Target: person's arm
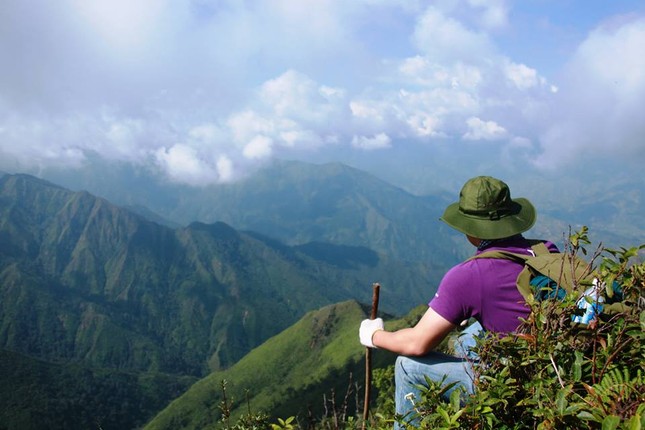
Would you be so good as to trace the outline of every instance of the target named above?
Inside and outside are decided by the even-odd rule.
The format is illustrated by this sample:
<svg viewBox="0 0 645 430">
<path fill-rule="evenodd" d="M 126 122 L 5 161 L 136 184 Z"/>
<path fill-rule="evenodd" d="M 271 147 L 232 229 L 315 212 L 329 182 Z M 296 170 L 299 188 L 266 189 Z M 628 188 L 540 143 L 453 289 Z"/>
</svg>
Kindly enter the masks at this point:
<svg viewBox="0 0 645 430">
<path fill-rule="evenodd" d="M 374 332 L 371 339 L 374 346 L 394 352 L 401 355 L 414 356 L 425 355 L 438 345 L 456 326 L 429 307 L 418 323 L 413 327 L 402 329 L 394 332 L 390 332 L 383 330 L 378 330 Z"/>
</svg>

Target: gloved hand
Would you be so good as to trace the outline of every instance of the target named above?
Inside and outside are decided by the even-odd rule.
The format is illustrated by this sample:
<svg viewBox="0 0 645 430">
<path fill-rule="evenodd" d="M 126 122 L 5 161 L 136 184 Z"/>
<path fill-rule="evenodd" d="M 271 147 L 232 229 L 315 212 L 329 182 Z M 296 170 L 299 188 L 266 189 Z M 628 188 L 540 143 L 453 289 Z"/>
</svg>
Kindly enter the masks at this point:
<svg viewBox="0 0 645 430">
<path fill-rule="evenodd" d="M 377 318 L 373 320 L 369 319 L 362 320 L 359 331 L 359 337 L 361 344 L 367 347 L 376 348 L 372 342 L 372 338 L 374 333 L 379 330 L 384 330 L 384 324 L 382 318 Z"/>
</svg>

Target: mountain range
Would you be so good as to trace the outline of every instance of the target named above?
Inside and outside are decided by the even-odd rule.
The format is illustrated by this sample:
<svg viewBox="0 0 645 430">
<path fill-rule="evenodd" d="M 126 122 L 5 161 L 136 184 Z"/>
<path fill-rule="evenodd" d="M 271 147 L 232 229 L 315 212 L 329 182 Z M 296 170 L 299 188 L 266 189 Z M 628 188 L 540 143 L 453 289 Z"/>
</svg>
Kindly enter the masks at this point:
<svg viewBox="0 0 645 430">
<path fill-rule="evenodd" d="M 291 244 L 320 241 L 346 245 L 366 246 L 375 250 L 383 249 L 390 255 L 395 250 L 401 257 L 421 260 L 429 258 L 438 263 L 447 259 L 452 263 L 472 252 L 459 235 L 441 225 L 438 218 L 447 204 L 456 201 L 461 184 L 470 177 L 481 174 L 491 174 L 507 181 L 516 197 L 528 197 L 538 209 L 538 222 L 529 235 L 548 238 L 561 243 L 570 229 L 576 230 L 584 225 L 589 227 L 595 241 L 611 247 L 639 245 L 645 241 L 645 184 L 642 177 L 613 165 L 601 172 L 591 172 L 585 165 L 563 171 L 555 169 L 538 172 L 518 166 L 509 170 L 501 163 L 476 172 L 459 171 L 458 165 L 437 166 L 438 161 L 430 158 L 416 158 L 406 153 L 399 159 L 386 158 L 381 165 L 371 166 L 360 159 L 353 159 L 353 167 L 335 162 L 316 164 L 297 161 L 276 160 L 253 173 L 234 182 L 194 187 L 168 182 L 143 169 L 125 165 L 104 165 L 95 161 L 80 170 L 44 172 L 47 178 L 72 190 L 86 190 L 121 206 L 144 210 L 149 217 L 151 211 L 172 226 L 186 225 L 194 221 L 209 223 L 223 221 L 240 230 L 253 230 Z M 375 208 L 381 220 L 397 228 L 372 237 L 360 228 L 350 232 L 342 223 L 349 221 L 359 226 L 368 226 L 378 219 L 370 218 L 370 208 Z M 435 241 L 442 242 L 447 236 L 453 239 L 449 247 L 434 246 Z M 395 160 L 402 168 L 391 169 Z M 450 250 L 457 250 L 457 258 Z"/>
<path fill-rule="evenodd" d="M 299 412 L 291 399 L 313 394 L 305 403 L 315 405 L 323 393 L 344 388 L 334 384 L 356 369 L 361 349 L 356 340 L 356 325 L 366 312 L 358 303 L 369 303 L 373 281 L 382 283 L 382 310 L 398 316 L 429 300 L 445 270 L 472 251 L 462 237 L 437 220 L 452 195 L 416 196 L 364 172 L 337 163 L 318 165 L 282 161 L 241 182 L 200 189 L 156 185 L 139 179 L 146 186 L 126 188 L 115 182 L 111 195 L 119 195 L 118 205 L 76 187 L 75 191 L 29 175 L 5 173 L 0 179 L 0 375 L 2 381 L 0 423 L 9 429 L 68 428 L 137 428 L 154 416 L 175 397 L 197 382 L 150 423 L 151 428 L 173 428 L 163 423 L 187 420 L 186 428 L 203 424 L 201 403 L 212 413 L 220 379 L 231 380 L 231 392 L 239 399 L 248 374 L 266 366 L 267 378 L 253 386 L 253 404 L 283 416 Z M 572 224 L 564 217 L 572 208 L 546 211 L 530 235 L 560 239 Z M 597 226 L 629 218 L 641 201 L 638 193 L 629 194 L 629 210 L 616 209 L 606 198 L 593 215 Z M 601 232 L 602 239 L 628 244 L 643 239 L 638 222 Z M 275 345 L 289 345 L 293 358 L 288 367 L 272 357 L 286 357 Z M 325 356 L 328 347 L 340 361 L 329 368 L 317 360 Z M 593 201 L 586 206 L 576 206 L 581 219 L 589 219 Z M 314 320 L 328 321 L 329 333 L 314 328 Z M 220 419 L 211 413 L 207 422 Z M 208 401 L 201 398 L 205 386 Z M 88 188 L 99 188 L 89 180 Z M 335 337 L 346 339 L 336 345 Z"/>
<path fill-rule="evenodd" d="M 314 242 L 291 246 L 255 232 L 241 232 L 222 222 L 207 224 L 196 222 L 173 230 L 83 191 L 75 192 L 27 175 L 4 175 L 0 180 L 0 348 L 14 357 L 23 356 L 38 362 L 110 370 L 108 380 L 119 379 L 120 372 L 148 374 L 179 384 L 187 377 L 198 377 L 230 367 L 253 348 L 293 324 L 308 311 L 351 298 L 367 302 L 371 294 L 371 283 L 377 280 L 384 284 L 384 309 L 401 313 L 431 297 L 440 272 L 416 262 L 400 261 L 365 247 Z M 111 416 L 106 411 L 94 410 L 99 416 Z M 146 417 L 131 417 L 131 425 Z M 101 428 L 111 428 L 105 421 Z"/>
</svg>

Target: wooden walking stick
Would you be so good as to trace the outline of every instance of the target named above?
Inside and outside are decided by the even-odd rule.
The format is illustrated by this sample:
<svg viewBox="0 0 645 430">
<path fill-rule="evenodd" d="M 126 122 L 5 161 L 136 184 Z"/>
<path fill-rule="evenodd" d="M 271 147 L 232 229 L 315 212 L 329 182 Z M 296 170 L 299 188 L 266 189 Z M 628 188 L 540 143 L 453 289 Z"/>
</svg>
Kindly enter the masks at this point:
<svg viewBox="0 0 645 430">
<path fill-rule="evenodd" d="M 371 352 L 372 352 L 371 348 L 366 347 L 365 364 L 365 391 L 364 404 L 362 430 L 364 430 L 368 419 L 370 398 L 372 374 Z M 371 314 L 370 319 L 376 319 L 378 310 L 380 283 L 373 283 L 373 293 Z"/>
</svg>

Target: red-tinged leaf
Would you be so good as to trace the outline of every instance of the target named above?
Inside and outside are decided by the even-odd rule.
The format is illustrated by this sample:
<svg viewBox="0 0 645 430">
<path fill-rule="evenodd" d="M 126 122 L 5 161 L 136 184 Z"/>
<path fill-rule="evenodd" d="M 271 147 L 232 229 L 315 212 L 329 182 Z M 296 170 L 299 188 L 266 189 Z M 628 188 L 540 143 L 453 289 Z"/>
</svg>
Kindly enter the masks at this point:
<svg viewBox="0 0 645 430">
<path fill-rule="evenodd" d="M 601 345 L 603 349 L 606 349 L 607 347 L 607 343 L 605 338 L 599 338 L 598 341 Z"/>
<path fill-rule="evenodd" d="M 594 388 L 588 384 L 584 382 L 581 382 L 586 391 L 591 395 L 594 396 L 596 395 L 596 392 Z"/>
<path fill-rule="evenodd" d="M 535 336 L 530 334 L 522 333 L 517 333 L 516 336 L 527 341 L 533 344 L 535 344 L 536 340 Z"/>
</svg>

